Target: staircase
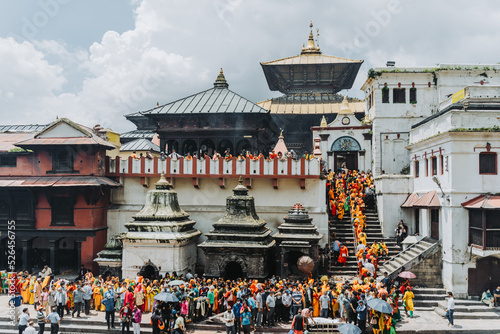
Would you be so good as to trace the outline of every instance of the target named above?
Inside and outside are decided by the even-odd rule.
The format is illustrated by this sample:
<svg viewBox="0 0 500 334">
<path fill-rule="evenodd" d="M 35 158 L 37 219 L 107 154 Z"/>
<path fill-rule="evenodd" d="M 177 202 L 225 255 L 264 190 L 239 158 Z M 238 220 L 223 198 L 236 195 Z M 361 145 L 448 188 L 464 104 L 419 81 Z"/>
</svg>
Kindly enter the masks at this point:
<svg viewBox="0 0 500 334">
<path fill-rule="evenodd" d="M 350 216 L 345 216 L 341 221 L 335 216 L 330 215 L 329 226 L 329 242 L 331 246 L 333 243 L 335 234 L 349 249 L 349 255 L 347 259 L 345 267 L 340 265 L 336 266 L 333 266 L 333 258 L 330 265 L 329 275 L 354 276 L 358 273 L 357 259 L 355 256 L 355 251 L 356 247 L 353 229 L 351 222 Z M 394 238 L 384 238 L 382 232 L 376 209 L 367 209 L 363 212 L 366 216 L 366 225 L 365 232 L 367 235 L 367 246 L 371 245 L 374 241 L 384 241 L 389 249 L 389 256 L 393 255 L 399 251 Z M 384 260 L 379 258 L 379 267 Z"/>
<path fill-rule="evenodd" d="M 500 308 L 491 308 L 486 305 L 478 300 L 465 300 L 455 299 L 455 304 L 454 319 L 491 319 L 500 320 Z M 445 315 L 448 303 L 447 298 L 439 301 L 437 306 L 433 309 L 439 316 L 445 317 Z"/>
<path fill-rule="evenodd" d="M 379 266 L 379 274 L 388 273 L 389 277 L 395 279 L 404 266 L 404 270 L 417 269 L 417 268 L 421 270 L 412 270 L 417 276 L 417 281 L 413 281 L 415 285 L 436 286 L 433 282 L 439 286 L 441 276 L 440 263 L 435 265 L 440 267 L 432 271 L 432 262 L 425 266 L 417 266 L 423 261 L 427 259 L 440 261 L 440 243 L 437 241 L 429 238 L 425 238 L 411 245 L 406 249 L 396 254 L 385 262 L 383 266 Z"/>
</svg>

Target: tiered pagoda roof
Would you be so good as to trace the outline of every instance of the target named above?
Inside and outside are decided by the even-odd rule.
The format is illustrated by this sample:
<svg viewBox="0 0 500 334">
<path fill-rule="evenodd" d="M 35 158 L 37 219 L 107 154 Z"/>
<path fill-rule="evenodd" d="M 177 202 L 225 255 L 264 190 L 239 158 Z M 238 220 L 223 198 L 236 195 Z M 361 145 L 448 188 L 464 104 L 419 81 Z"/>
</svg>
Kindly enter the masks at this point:
<svg viewBox="0 0 500 334">
<path fill-rule="evenodd" d="M 273 236 L 281 247 L 289 246 L 294 247 L 300 246 L 301 247 L 309 247 L 313 245 L 317 245 L 322 236 L 322 235 L 318 233 L 317 228 L 312 222 L 312 218 L 308 214 L 301 204 L 297 203 L 293 207 L 288 213 L 288 214 L 284 219 L 285 222 L 278 227 L 278 232 Z"/>
</svg>

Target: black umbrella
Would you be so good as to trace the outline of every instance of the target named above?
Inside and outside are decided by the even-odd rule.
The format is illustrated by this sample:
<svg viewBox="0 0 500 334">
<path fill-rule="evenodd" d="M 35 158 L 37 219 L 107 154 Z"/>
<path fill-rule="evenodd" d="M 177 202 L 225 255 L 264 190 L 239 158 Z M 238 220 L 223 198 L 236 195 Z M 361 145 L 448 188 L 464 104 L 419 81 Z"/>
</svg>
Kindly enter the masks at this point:
<svg viewBox="0 0 500 334">
<path fill-rule="evenodd" d="M 156 300 L 166 302 L 179 302 L 179 300 L 175 295 L 171 293 L 162 292 L 160 293 L 153 298 Z"/>
<path fill-rule="evenodd" d="M 392 314 L 393 310 L 392 306 L 387 302 L 381 299 L 375 298 L 374 298 L 367 301 L 367 305 L 372 309 L 379 312 L 387 314 Z"/>
<path fill-rule="evenodd" d="M 362 332 L 362 330 L 358 327 L 354 325 L 349 323 L 345 323 L 338 326 L 338 331 L 343 334 L 361 334 Z"/>
</svg>

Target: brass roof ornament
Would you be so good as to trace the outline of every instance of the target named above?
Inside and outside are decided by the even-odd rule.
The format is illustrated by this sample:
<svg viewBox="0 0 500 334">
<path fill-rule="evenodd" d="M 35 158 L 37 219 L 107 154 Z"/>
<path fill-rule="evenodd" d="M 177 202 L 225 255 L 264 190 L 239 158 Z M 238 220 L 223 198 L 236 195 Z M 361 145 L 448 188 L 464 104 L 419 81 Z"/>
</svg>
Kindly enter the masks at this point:
<svg viewBox="0 0 500 334">
<path fill-rule="evenodd" d="M 214 83 L 214 87 L 217 88 L 225 88 L 227 89 L 229 85 L 228 84 L 223 73 L 223 69 L 221 67 L 220 71 L 219 75 L 218 75 L 216 80 Z"/>
<path fill-rule="evenodd" d="M 328 124 L 326 119 L 324 115 L 323 116 L 321 120 L 320 126 L 321 128 L 325 128 L 328 127 Z"/>
<path fill-rule="evenodd" d="M 172 185 L 166 180 L 165 173 L 162 171 L 160 178 L 160 180 L 155 184 L 155 188 L 159 190 L 160 189 L 171 189 L 172 187 Z"/>
<path fill-rule="evenodd" d="M 317 54 L 321 54 L 320 48 L 319 47 L 319 43 L 318 46 L 316 46 L 314 41 L 313 30 L 312 32 L 313 24 L 311 20 L 310 25 L 310 33 L 308 39 L 307 46 L 303 47 L 302 50 L 301 54 L 304 55 Z"/>
</svg>

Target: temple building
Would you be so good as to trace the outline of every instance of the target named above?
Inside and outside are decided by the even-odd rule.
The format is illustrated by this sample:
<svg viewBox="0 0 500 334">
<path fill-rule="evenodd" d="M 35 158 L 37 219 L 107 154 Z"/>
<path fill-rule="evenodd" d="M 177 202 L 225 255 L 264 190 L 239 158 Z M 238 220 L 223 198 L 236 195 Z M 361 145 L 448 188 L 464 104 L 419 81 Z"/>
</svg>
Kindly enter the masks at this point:
<svg viewBox="0 0 500 334">
<path fill-rule="evenodd" d="M 125 116 L 136 124 L 144 136 L 152 137 L 151 133 L 146 134 L 147 130 L 153 130 L 159 135 L 161 151 L 168 153 L 176 152 L 183 155 L 196 153 L 202 155 L 206 153 L 211 156 L 216 150 L 223 155 L 226 151 L 233 155 L 237 155 L 244 151 L 249 151 L 254 154 L 261 152 L 266 153 L 272 148 L 273 140 L 279 133 L 279 129 L 273 121 L 268 111 L 230 90 L 221 68 L 221 70 L 212 88 L 186 97 L 143 112 L 132 114 Z M 137 132 L 125 134 L 126 141 L 141 134 Z"/>
<path fill-rule="evenodd" d="M 243 184 L 242 177 L 239 183 L 233 191 L 233 196 L 229 196 L 226 201 L 226 212 L 222 218 L 213 224 L 213 230 L 204 235 L 208 238 L 198 246 L 204 251 L 206 259 L 205 276 L 210 277 L 224 277 L 230 279 L 235 279 L 239 277 L 260 278 L 266 278 L 271 271 L 270 250 L 276 244 L 271 235 L 272 231 L 266 227 L 266 223 L 259 218 L 255 210 L 254 198 L 248 195 L 248 189 Z"/>
<path fill-rule="evenodd" d="M 323 55 L 318 44 L 314 40 L 311 23 L 311 28 L 307 44 L 302 49 L 300 55 L 261 63 L 268 85 L 270 90 L 282 92 L 283 96 L 256 103 L 271 113 L 273 119 L 283 131 L 286 136 L 288 149 L 300 153 L 306 151 L 311 152 L 313 145 L 313 137 L 309 129 L 319 124 L 323 116 L 331 123 L 342 106 L 343 96 L 338 93 L 342 90 L 351 88 L 361 65 L 363 61 Z M 360 121 L 364 116 L 364 102 L 354 98 L 348 98 L 347 103 L 354 114 Z"/>
<path fill-rule="evenodd" d="M 317 263 L 318 255 L 319 242 L 323 235 L 318 233 L 317 228 L 312 222 L 312 218 L 308 214 L 301 204 L 297 203 L 293 207 L 284 218 L 284 222 L 278 228 L 278 232 L 273 235 L 276 241 L 277 246 L 279 250 L 279 273 L 281 277 L 286 277 L 291 274 L 294 275 L 302 275 L 297 266 L 297 260 L 303 256 L 308 256 Z"/>
<path fill-rule="evenodd" d="M 123 247 L 122 266 L 122 277 L 135 277 L 138 273 L 147 278 L 155 278 L 159 277 L 160 270 L 184 275 L 190 269 L 194 271 L 197 257 L 196 243 L 201 232 L 193 227 L 195 223 L 184 210 L 180 208 L 177 197 L 177 193 L 172 189 L 172 185 L 165 178 L 163 173 L 160 179 L 155 185 L 155 189 L 148 191 L 145 204 L 141 211 L 134 215 L 133 221 L 124 225 L 129 231 L 122 236 Z"/>
<path fill-rule="evenodd" d="M 348 102 L 347 97 L 345 97 L 335 119 L 328 125 L 324 117 L 319 125 L 312 127 L 313 137 L 320 139 L 320 149 L 322 153 L 322 159 L 325 163 L 325 167 L 334 171 L 340 168 L 367 170 L 371 170 L 371 140 L 372 136 L 371 131 L 371 126 L 363 123 L 356 117 Z"/>
<path fill-rule="evenodd" d="M 31 272 L 41 269 L 46 264 L 56 273 L 67 270 L 76 270 L 82 265 L 88 268 L 96 269 L 93 260 L 103 248 L 107 240 L 107 210 L 110 204 L 110 189 L 121 187 L 119 183 L 107 177 L 105 168 L 106 152 L 116 150 L 116 146 L 105 140 L 107 131 L 98 127 L 90 128 L 61 117 L 48 125 L 36 126 L 0 126 L 0 218 L 3 222 L 12 221 L 15 226 L 16 248 L 16 268 L 10 268 L 11 271 L 25 269 Z M 1 239 L 0 246 L 1 254 L 7 254 L 8 223 L 0 224 Z M 7 268 L 7 257 L 0 257 L 0 267 Z"/>
</svg>

